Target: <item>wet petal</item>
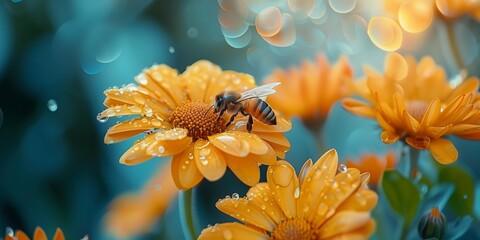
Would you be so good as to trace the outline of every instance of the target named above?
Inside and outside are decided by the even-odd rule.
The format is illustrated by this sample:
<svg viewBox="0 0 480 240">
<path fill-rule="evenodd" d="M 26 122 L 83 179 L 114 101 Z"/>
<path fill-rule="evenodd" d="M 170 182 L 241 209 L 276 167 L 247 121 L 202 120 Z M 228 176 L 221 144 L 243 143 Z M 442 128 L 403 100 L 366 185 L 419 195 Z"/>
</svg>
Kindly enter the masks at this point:
<svg viewBox="0 0 480 240">
<path fill-rule="evenodd" d="M 290 148 L 290 143 L 283 133 L 277 133 L 269 132 L 271 133 L 263 132 L 257 132 L 255 134 L 264 140 L 265 140 L 272 143 Z"/>
<path fill-rule="evenodd" d="M 250 154 L 246 157 L 236 157 L 231 155 L 226 157 L 226 161 L 228 166 L 237 177 L 244 183 L 249 186 L 253 186 L 259 182 L 260 178 L 260 170 L 257 162 L 250 158 Z"/>
<path fill-rule="evenodd" d="M 241 138 L 236 137 L 236 135 L 231 133 L 232 132 L 225 132 L 223 133 L 217 134 L 208 137 L 211 143 L 224 152 L 234 156 L 240 157 L 244 157 L 248 155 L 250 151 L 250 144 L 245 140 Z"/>
<path fill-rule="evenodd" d="M 250 153 L 259 155 L 266 154 L 268 151 L 268 147 L 266 143 L 258 136 L 254 134 L 243 132 L 234 131 L 229 133 L 230 135 L 235 137 L 236 138 L 241 139 L 248 143 L 250 151 L 249 150 Z"/>
<path fill-rule="evenodd" d="M 249 189 L 246 195 L 251 202 L 264 211 L 264 214 L 268 215 L 277 225 L 286 217 L 283 212 L 277 204 L 275 200 L 274 196 L 267 183 L 263 182 Z"/>
<path fill-rule="evenodd" d="M 104 143 L 109 144 L 119 142 L 125 140 L 143 132 L 148 131 L 154 129 L 160 129 L 171 128 L 170 124 L 166 122 L 155 117 L 142 117 L 119 123 L 108 129 L 104 139 Z"/>
<path fill-rule="evenodd" d="M 320 228 L 318 233 L 321 238 L 325 238 L 332 237 L 336 235 L 354 230 L 363 226 L 369 222 L 370 218 L 369 212 L 346 211 L 342 211 L 337 213 L 322 226 Z"/>
<path fill-rule="evenodd" d="M 275 143 L 269 142 L 267 141 L 268 144 L 274 149 L 275 153 L 278 158 L 283 159 L 285 158 L 285 153 L 290 149 L 289 145 L 288 147 L 281 145 L 279 145 Z"/>
<path fill-rule="evenodd" d="M 156 82 L 148 72 L 150 71 L 148 69 L 143 72 L 135 76 L 135 80 L 140 86 L 146 90 L 151 93 L 149 96 L 164 104 L 171 109 L 174 109 L 177 105 L 177 104 L 174 100 L 169 90 L 164 88 Z"/>
<path fill-rule="evenodd" d="M 180 189 L 187 190 L 197 185 L 203 178 L 203 176 L 198 169 L 194 157 L 194 144 L 192 143 L 180 154 L 174 155 L 172 159 L 172 163 L 171 170 L 172 177 L 176 185 Z"/>
<path fill-rule="evenodd" d="M 182 87 L 178 78 L 178 74 L 177 70 L 170 67 L 164 64 L 159 65 L 155 65 L 144 71 L 156 84 L 156 85 L 160 87 L 168 94 L 169 98 L 173 99 L 177 105 L 184 103 L 187 99 Z M 160 96 L 164 97 L 164 95 L 158 95 Z"/>
<path fill-rule="evenodd" d="M 371 211 L 376 205 L 378 201 L 378 197 L 377 193 L 371 190 L 367 189 L 359 189 L 354 193 L 341 205 L 337 208 L 337 212 L 344 211 L 352 210 L 357 211 Z"/>
<path fill-rule="evenodd" d="M 395 132 L 383 131 L 381 135 L 381 138 L 384 143 L 388 144 L 392 144 L 398 141 L 399 139 L 399 135 L 396 133 Z"/>
<path fill-rule="evenodd" d="M 361 101 L 355 99 L 349 98 L 342 100 L 342 107 L 346 110 L 358 116 L 372 118 L 374 118 L 376 114 L 376 111 L 370 106 Z"/>
<path fill-rule="evenodd" d="M 431 126 L 432 125 L 439 119 L 441 108 L 441 103 L 439 99 L 437 98 L 435 98 L 430 104 L 427 109 L 420 123 L 421 127 Z"/>
<path fill-rule="evenodd" d="M 330 240 L 330 239 L 341 240 L 362 240 L 366 239 L 366 236 L 371 236 L 375 230 L 376 225 L 374 220 L 371 217 L 364 225 L 358 228 L 348 232 L 338 235 L 333 236 L 332 238 L 327 238 Z"/>
<path fill-rule="evenodd" d="M 265 154 L 259 155 L 253 154 L 249 154 L 248 157 L 249 158 L 252 160 L 253 160 L 259 164 L 270 165 L 274 164 L 276 162 L 277 158 L 275 151 L 270 144 L 265 143 L 268 149 L 268 152 Z"/>
<path fill-rule="evenodd" d="M 249 239 L 254 240 L 267 240 L 270 238 L 266 234 L 252 228 L 239 223 L 224 223 L 209 227 L 203 230 L 197 240 L 222 240 L 226 239 L 237 240 Z"/>
<path fill-rule="evenodd" d="M 440 138 L 439 139 L 435 139 L 431 141 L 429 146 L 428 148 L 435 159 L 436 160 L 440 163 L 444 164 L 448 164 L 452 163 L 456 161 L 458 157 L 458 152 L 455 147 L 449 140 Z"/>
<path fill-rule="evenodd" d="M 139 91 L 138 90 L 137 86 L 136 86 L 132 84 L 125 87 L 119 88 L 114 88 L 104 91 L 105 96 L 106 94 L 106 98 L 104 101 L 104 105 L 108 107 L 120 105 L 128 105 L 143 104 L 142 102 L 138 102 L 137 99 L 141 99 L 148 98 L 149 96 Z"/>
<path fill-rule="evenodd" d="M 221 178 L 224 174 L 226 170 L 226 164 L 225 155 L 212 144 L 206 140 L 200 139 L 195 142 L 194 152 L 194 156 L 197 167 L 204 177 L 210 181 L 215 181 Z"/>
<path fill-rule="evenodd" d="M 145 138 L 141 140 L 135 144 L 124 153 L 121 157 L 119 161 L 120 163 L 128 165 L 135 165 L 143 162 L 153 157 L 153 156 L 147 153 L 147 147 L 153 143 L 154 139 L 154 135 L 150 135 Z"/>
<path fill-rule="evenodd" d="M 53 238 L 53 240 L 64 240 L 65 238 L 63 232 L 60 228 L 57 228 L 55 234 Z"/>
<path fill-rule="evenodd" d="M 245 198 L 227 198 L 219 200 L 216 204 L 216 207 L 221 211 L 241 221 L 246 223 L 251 224 L 265 230 L 269 231 L 273 231 L 276 225 L 274 221 L 262 210 Z"/>
<path fill-rule="evenodd" d="M 337 153 L 335 149 L 331 149 L 321 156 L 310 169 L 305 178 L 302 184 L 300 191 L 300 195 L 298 200 L 297 211 L 297 216 L 303 216 L 309 220 L 312 220 L 313 213 L 322 200 L 320 198 L 321 194 L 325 191 L 326 186 L 332 181 L 337 171 L 338 157 Z"/>
<path fill-rule="evenodd" d="M 192 141 L 192 138 L 187 135 L 188 131 L 186 129 L 178 128 L 174 128 L 164 131 L 160 131 L 149 135 L 153 135 L 152 143 L 147 146 L 147 154 L 154 156 L 166 156 L 175 155 L 180 153 L 184 151 Z"/>
<path fill-rule="evenodd" d="M 277 124 L 275 125 L 269 125 L 255 119 L 254 120 L 254 126 L 252 132 L 256 133 L 263 132 L 284 132 L 289 131 L 292 127 L 292 122 L 288 120 L 283 117 L 281 117 L 276 111 L 275 113 L 277 117 Z"/>
<path fill-rule="evenodd" d="M 189 66 L 181 76 L 184 80 L 186 84 L 186 90 L 188 98 L 193 101 L 202 101 L 205 99 L 206 91 L 212 80 L 222 72 L 221 68 L 214 64 L 208 61 L 204 60 L 200 60 Z"/>
<path fill-rule="evenodd" d="M 36 240 L 48 240 L 48 239 L 45 232 L 44 231 L 41 227 L 36 227 L 35 232 L 34 230 L 34 235 L 33 239 Z"/>
<path fill-rule="evenodd" d="M 275 194 L 275 199 L 277 203 L 283 211 L 287 218 L 290 218 L 296 215 L 296 200 L 294 196 L 296 191 L 299 186 L 298 180 L 294 169 L 288 162 L 281 160 L 274 165 L 269 166 L 267 173 L 267 180 L 269 187 Z"/>
<path fill-rule="evenodd" d="M 110 107 L 98 114 L 97 118 L 108 118 L 116 116 L 116 117 L 134 115 L 143 115 L 149 117 L 158 115 L 158 118 L 163 119 L 168 119 L 169 112 L 171 111 L 160 104 L 153 102 L 149 102 L 149 104 L 141 105 L 119 105 Z"/>
<path fill-rule="evenodd" d="M 236 91 L 241 92 L 255 87 L 255 80 L 251 75 L 247 74 L 239 73 L 232 71 L 224 71 L 212 79 L 211 84 L 208 85 L 208 89 L 206 91 L 205 98 L 202 100 L 207 103 L 213 103 L 215 100 L 215 96 L 224 91 Z"/>
</svg>

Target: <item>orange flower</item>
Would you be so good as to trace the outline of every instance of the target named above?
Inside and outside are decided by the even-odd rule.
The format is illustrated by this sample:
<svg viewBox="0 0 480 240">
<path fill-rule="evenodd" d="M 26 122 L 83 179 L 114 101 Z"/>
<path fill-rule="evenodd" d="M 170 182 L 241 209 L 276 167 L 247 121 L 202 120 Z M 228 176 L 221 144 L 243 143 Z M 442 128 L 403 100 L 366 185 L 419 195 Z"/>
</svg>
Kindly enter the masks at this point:
<svg viewBox="0 0 480 240">
<path fill-rule="evenodd" d="M 5 236 L 5 240 L 30 240 L 30 238 L 23 231 L 19 230 L 18 229 L 14 235 L 13 230 L 10 229 L 10 233 L 7 229 L 7 232 Z M 41 227 L 36 227 L 35 232 L 34 230 L 33 240 L 46 240 L 48 239 L 46 234 L 44 231 Z M 57 228 L 54 236 L 51 240 L 64 240 L 65 238 L 61 229 Z"/>
<path fill-rule="evenodd" d="M 231 71 L 223 71 L 217 66 L 207 61 L 197 61 L 182 74 L 178 76 L 177 71 L 165 65 L 157 65 L 145 70 L 135 78 L 139 86 L 131 84 L 121 88 L 114 88 L 105 91 L 106 98 L 104 103 L 108 108 L 97 116 L 102 123 L 107 117 L 129 115 L 140 115 L 139 117 L 117 124 L 109 129 L 105 137 L 105 143 L 119 142 L 139 134 L 145 134 L 144 138 L 137 142 L 120 158 L 120 162 L 128 165 L 137 164 L 156 156 L 173 156 L 171 168 L 174 181 L 178 188 L 189 189 L 196 185 L 204 178 L 214 182 L 222 177 L 228 166 L 241 181 L 248 185 L 253 186 L 259 181 L 260 175 L 258 164 L 274 164 L 277 156 L 282 158 L 291 145 L 282 133 L 291 129 L 291 122 L 277 115 L 277 125 L 267 125 L 255 119 L 251 134 L 245 128 L 246 118 L 237 117 L 227 129 L 225 126 L 228 118 L 225 114 L 217 123 L 218 115 L 209 109 L 215 100 L 215 96 L 223 91 L 242 91 L 256 87 L 252 76 Z"/>
<path fill-rule="evenodd" d="M 299 116 L 305 122 L 318 122 L 323 123 L 327 116 L 332 106 L 339 100 L 349 95 L 350 91 L 350 84 L 353 78 L 353 72 L 346 58 L 341 57 L 337 63 L 332 66 L 330 66 L 327 60 L 324 56 L 318 56 L 316 63 L 308 62 L 304 62 L 300 68 L 291 68 L 288 70 L 276 70 L 269 76 L 265 79 L 265 83 L 276 82 L 283 83 L 276 88 L 277 93 L 268 97 L 269 103 L 276 109 L 288 116 Z"/>
<path fill-rule="evenodd" d="M 145 233 L 149 230 L 165 211 L 169 204 L 177 195 L 178 191 L 172 179 L 169 163 L 167 166 L 162 166 L 152 179 L 146 185 L 142 191 L 138 194 L 125 194 L 115 199 L 110 205 L 108 213 L 105 216 L 105 224 L 108 231 L 113 235 L 119 238 L 126 238 Z"/>
<path fill-rule="evenodd" d="M 363 155 L 359 161 L 351 160 L 350 159 L 345 162 L 346 166 L 356 168 L 363 172 L 370 172 L 370 185 L 377 185 L 381 178 L 384 171 L 387 170 L 394 169 L 396 162 L 395 156 L 393 152 L 389 152 L 384 159 L 380 159 L 378 156 L 371 154 Z"/>
<path fill-rule="evenodd" d="M 419 149 L 428 149 L 436 160 L 441 163 L 446 164 L 456 161 L 458 153 L 454 145 L 448 140 L 442 137 L 450 134 L 467 139 L 480 139 L 480 112 L 477 108 L 479 99 L 477 92 L 479 85 L 479 80 L 474 77 L 467 79 L 460 85 L 455 88 L 451 88 L 442 68 L 436 66 L 434 60 L 429 57 L 425 57 L 418 63 L 411 57 L 404 58 L 396 53 L 390 53 L 386 60 L 386 69 L 383 76 L 370 69 L 366 69 L 366 79 L 358 84 L 358 93 L 370 103 L 363 102 L 353 99 L 344 100 L 343 105 L 347 110 L 360 116 L 375 118 L 383 129 L 381 136 L 383 142 L 389 144 L 404 140 L 412 147 Z"/>
<path fill-rule="evenodd" d="M 239 198 L 237 194 L 218 201 L 216 205 L 221 211 L 245 223 L 223 223 L 204 229 L 198 239 L 354 239 L 367 239 L 375 229 L 375 222 L 370 216 L 370 211 L 375 207 L 378 198 L 377 194 L 366 186 L 369 179 L 369 173 L 360 174 L 359 170 L 354 168 L 344 169 L 337 175 L 338 153 L 333 149 L 323 155 L 314 165 L 310 159 L 305 163 L 297 179 L 295 171 L 289 163 L 282 160 L 270 166 L 267 172 L 267 183 L 260 183 L 250 189 L 245 198 Z"/>
</svg>

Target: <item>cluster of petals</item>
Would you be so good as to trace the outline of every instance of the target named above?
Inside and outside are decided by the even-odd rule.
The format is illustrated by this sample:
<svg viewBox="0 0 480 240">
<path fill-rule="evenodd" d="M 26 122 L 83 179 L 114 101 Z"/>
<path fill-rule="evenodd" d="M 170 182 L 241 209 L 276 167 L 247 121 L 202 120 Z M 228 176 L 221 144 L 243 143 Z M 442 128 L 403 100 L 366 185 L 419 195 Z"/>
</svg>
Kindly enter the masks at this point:
<svg viewBox="0 0 480 240">
<path fill-rule="evenodd" d="M 424 57 L 417 63 L 413 57 L 404 57 L 396 53 L 391 53 L 386 58 L 385 71 L 383 75 L 369 68 L 365 68 L 366 78 L 358 83 L 357 92 L 365 101 L 350 98 L 343 101 L 343 107 L 352 113 L 357 115 L 376 119 L 383 130 L 381 138 L 384 143 L 390 144 L 402 140 L 412 147 L 419 149 L 428 149 L 437 161 L 444 164 L 453 163 L 458 157 L 458 153 L 452 142 L 444 137 L 448 135 L 453 135 L 467 139 L 480 139 L 480 98 L 478 94 L 479 80 L 475 77 L 466 78 L 460 85 L 453 88 L 446 77 L 443 69 L 435 64 L 434 60 L 430 57 Z"/>
<path fill-rule="evenodd" d="M 370 215 L 370 211 L 375 207 L 378 197 L 376 193 L 368 188 L 369 173 L 362 173 L 357 169 L 353 168 L 343 169 L 337 173 L 338 157 L 337 152 L 333 149 L 326 152 L 314 165 L 311 159 L 306 162 L 297 177 L 295 170 L 288 162 L 281 160 L 274 165 L 270 165 L 267 171 L 267 182 L 259 183 L 250 189 L 244 198 L 240 198 L 236 194 L 218 201 L 216 205 L 218 209 L 242 222 L 221 223 L 204 229 L 198 239 L 357 239 L 367 239 L 373 232 L 375 228 L 375 222 Z"/>
<path fill-rule="evenodd" d="M 27 234 L 21 230 L 17 230 L 15 233 L 11 232 L 9 234 L 8 230 L 7 232 L 4 239 L 7 240 L 29 240 L 32 238 L 29 238 Z M 46 234 L 44 230 L 40 227 L 36 227 L 36 228 L 33 235 L 33 240 L 45 240 L 49 239 Z M 64 240 L 65 238 L 63 233 L 61 229 L 57 228 L 52 240 Z M 86 237 L 82 238 L 85 239 L 89 239 Z"/>
<path fill-rule="evenodd" d="M 128 165 L 141 163 L 156 156 L 173 156 L 171 167 L 172 176 L 179 189 L 190 189 L 205 178 L 210 181 L 215 181 L 223 176 L 228 166 L 241 181 L 253 187 L 260 179 L 259 164 L 274 164 L 278 156 L 283 159 L 291 144 L 282 133 L 291 129 L 291 122 L 278 115 L 276 125 L 267 125 L 255 119 L 251 133 L 246 130 L 246 117 L 237 117 L 229 127 L 225 126 L 229 118 L 228 114 L 224 115 L 221 121 L 217 121 L 218 116 L 211 109 L 217 95 L 224 91 L 243 91 L 256 87 L 254 78 L 248 74 L 226 71 L 208 61 L 202 60 L 191 65 L 181 74 L 167 65 L 155 65 L 134 77 L 138 85 L 131 84 L 120 88 L 113 88 L 105 91 L 106 98 L 103 104 L 108 108 L 99 114 L 98 119 L 101 120 L 116 116 L 134 115 L 132 119 L 117 124 L 109 129 L 105 137 L 105 143 L 116 143 L 140 134 L 144 136 L 120 157 L 120 162 Z"/>
</svg>

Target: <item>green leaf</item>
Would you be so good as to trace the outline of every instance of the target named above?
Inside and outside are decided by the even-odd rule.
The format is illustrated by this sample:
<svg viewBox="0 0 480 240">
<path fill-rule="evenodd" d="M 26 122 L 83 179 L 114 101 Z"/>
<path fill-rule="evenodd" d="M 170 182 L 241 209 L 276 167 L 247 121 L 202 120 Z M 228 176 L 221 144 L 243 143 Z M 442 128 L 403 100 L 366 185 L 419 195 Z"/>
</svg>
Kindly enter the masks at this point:
<svg viewBox="0 0 480 240">
<path fill-rule="evenodd" d="M 415 185 L 411 181 L 395 170 L 385 171 L 383 175 L 382 182 L 381 186 L 392 208 L 405 219 L 404 225 L 409 225 L 416 213 L 421 200 L 421 195 L 419 191 Z"/>
<path fill-rule="evenodd" d="M 467 215 L 472 214 L 474 205 L 474 197 L 475 184 L 473 176 L 467 171 L 457 166 L 449 165 L 441 168 L 439 174 L 439 182 L 444 183 L 450 183 L 455 185 L 455 190 L 452 195 L 448 203 L 448 205 L 456 214 L 461 215 Z"/>
</svg>

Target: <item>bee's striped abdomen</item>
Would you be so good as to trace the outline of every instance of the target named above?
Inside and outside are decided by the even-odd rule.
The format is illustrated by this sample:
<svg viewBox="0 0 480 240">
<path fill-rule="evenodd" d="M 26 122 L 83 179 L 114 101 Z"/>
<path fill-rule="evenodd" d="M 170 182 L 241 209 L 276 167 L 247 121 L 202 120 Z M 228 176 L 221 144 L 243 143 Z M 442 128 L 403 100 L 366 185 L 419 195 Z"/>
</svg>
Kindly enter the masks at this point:
<svg viewBox="0 0 480 240">
<path fill-rule="evenodd" d="M 264 123 L 270 125 L 276 125 L 276 117 L 274 112 L 270 106 L 264 101 L 259 98 L 251 98 L 253 99 L 249 99 L 244 102 L 244 108 L 248 113 L 252 114 L 255 118 Z"/>
</svg>

